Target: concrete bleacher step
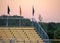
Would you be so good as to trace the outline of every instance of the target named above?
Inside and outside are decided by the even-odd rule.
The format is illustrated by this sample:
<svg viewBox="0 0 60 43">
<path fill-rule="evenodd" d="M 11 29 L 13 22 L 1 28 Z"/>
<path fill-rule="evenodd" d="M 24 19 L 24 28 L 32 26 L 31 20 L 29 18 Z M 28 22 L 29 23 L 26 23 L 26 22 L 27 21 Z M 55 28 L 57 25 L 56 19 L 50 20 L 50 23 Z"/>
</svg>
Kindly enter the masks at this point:
<svg viewBox="0 0 60 43">
<path fill-rule="evenodd" d="M 18 40 L 22 40 L 21 36 L 20 36 L 16 30 L 11 30 L 11 31 L 14 35 L 17 41 Z"/>
<path fill-rule="evenodd" d="M 15 43 L 35 43 L 39 42 L 40 43 L 45 43 L 43 41 L 37 33 L 33 27 L 20 27 L 22 28 L 18 27 L 4 27 L 6 28 L 1 27 L 0 30 L 0 38 L 5 39 L 6 39 L 6 42 L 7 43 L 9 43 L 9 40 L 7 40 L 8 37 L 8 39 L 11 38 L 15 38 Z M 7 42 L 7 41 L 8 41 L 8 42 Z"/>
<path fill-rule="evenodd" d="M 7 38 L 7 37 L 4 31 L 2 30 L 0 30 L 0 38 L 4 39 Z"/>
<path fill-rule="evenodd" d="M 41 38 L 40 38 L 38 34 L 33 30 L 35 29 L 31 30 L 23 30 L 25 31 L 27 35 L 30 39 L 31 40 L 35 41 L 36 40 L 41 40 L 39 41 L 43 43 L 43 42 Z M 33 37 L 33 35 L 34 35 L 34 36 Z M 34 43 L 35 43 L 35 42 L 34 41 Z"/>
<path fill-rule="evenodd" d="M 23 31 L 24 30 L 18 30 L 18 32 L 21 36 L 22 38 L 27 38 L 27 37 Z M 23 35 L 21 35 L 21 34 L 22 34 Z"/>
<path fill-rule="evenodd" d="M 26 34 L 35 38 L 41 38 L 36 34 L 38 33 L 34 33 L 29 30 L 25 30 L 26 33 L 28 33 Z"/>
<path fill-rule="evenodd" d="M 4 30 L 4 31 L 7 36 L 7 38 L 14 38 L 14 37 L 10 31 L 11 30 Z"/>
</svg>

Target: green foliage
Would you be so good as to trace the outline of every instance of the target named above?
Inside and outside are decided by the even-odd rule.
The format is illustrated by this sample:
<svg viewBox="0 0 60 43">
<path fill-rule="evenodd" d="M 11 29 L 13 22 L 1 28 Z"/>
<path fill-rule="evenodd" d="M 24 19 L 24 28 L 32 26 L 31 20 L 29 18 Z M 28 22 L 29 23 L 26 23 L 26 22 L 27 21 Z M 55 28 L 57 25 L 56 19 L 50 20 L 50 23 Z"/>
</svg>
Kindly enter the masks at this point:
<svg viewBox="0 0 60 43">
<path fill-rule="evenodd" d="M 53 22 L 49 23 L 39 23 L 48 34 L 50 39 L 57 39 L 55 38 L 60 39 L 60 23 L 56 23 Z"/>
<path fill-rule="evenodd" d="M 46 23 L 39 22 L 39 23 L 48 34 L 48 24 Z"/>
<path fill-rule="evenodd" d="M 28 19 L 22 19 L 22 25 L 25 26 L 32 26 L 32 22 Z"/>
<path fill-rule="evenodd" d="M 8 26 L 19 26 L 19 20 L 17 19 L 9 19 L 8 22 Z"/>
<path fill-rule="evenodd" d="M 55 37 L 56 39 L 60 39 L 60 28 L 57 28 L 56 32 L 55 30 Z"/>
<path fill-rule="evenodd" d="M 6 21 L 8 20 L 5 19 L 0 19 L 0 26 L 5 26 L 6 25 Z"/>
<path fill-rule="evenodd" d="M 2 15 L 4 16 L 0 16 L 0 26 L 6 26 L 8 22 L 8 26 L 32 26 L 32 21 L 31 23 L 30 19 L 26 19 L 21 16 L 8 16 Z M 2 18 L 3 18 L 3 19 L 2 20 Z"/>
</svg>

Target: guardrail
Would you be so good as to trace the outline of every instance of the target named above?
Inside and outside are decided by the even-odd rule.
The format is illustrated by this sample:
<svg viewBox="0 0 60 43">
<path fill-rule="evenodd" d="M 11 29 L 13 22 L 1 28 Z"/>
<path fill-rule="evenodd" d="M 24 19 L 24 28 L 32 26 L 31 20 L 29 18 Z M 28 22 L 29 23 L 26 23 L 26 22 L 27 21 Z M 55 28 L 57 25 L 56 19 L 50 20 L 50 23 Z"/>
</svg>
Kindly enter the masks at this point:
<svg viewBox="0 0 60 43">
<path fill-rule="evenodd" d="M 6 17 L 4 18 L 2 17 L 2 18 L 0 17 L 0 28 L 2 25 L 3 27 L 9 27 L 10 26 L 10 27 L 13 27 L 16 26 L 16 27 L 22 27 L 22 26 L 32 26 L 32 23 L 31 23 L 30 19 L 27 19 L 27 18 L 19 18 L 19 17 L 17 18 L 17 17 L 15 18 L 14 17 L 11 18 L 11 17 Z M 27 22 L 29 22 L 28 24 Z M 29 24 L 30 23 L 30 24 Z"/>
<path fill-rule="evenodd" d="M 11 39 L 0 39 L 0 43 L 40 43 L 42 42 L 38 40 L 32 41 L 33 40 L 28 41 L 22 40 L 23 41 L 18 41 L 14 38 L 9 38 Z M 51 43 L 60 43 L 60 39 L 50 39 Z M 44 39 L 46 43 L 48 40 L 48 39 Z"/>
<path fill-rule="evenodd" d="M 33 19 L 33 25 L 35 28 L 40 37 L 44 40 L 43 41 L 47 43 L 51 43 L 50 42 L 49 38 L 47 34 L 43 29 L 39 23 L 33 18 L 32 21 Z M 48 39 L 48 41 L 45 41 L 44 39 Z"/>
<path fill-rule="evenodd" d="M 42 42 L 38 40 L 34 41 L 30 40 L 31 41 L 24 41 L 26 40 L 21 41 L 13 40 L 14 39 L 8 40 L 2 40 L 1 38 L 0 43 L 40 43 Z"/>
<path fill-rule="evenodd" d="M 42 39 L 46 42 L 50 40 L 50 43 L 60 43 L 60 39 Z"/>
</svg>

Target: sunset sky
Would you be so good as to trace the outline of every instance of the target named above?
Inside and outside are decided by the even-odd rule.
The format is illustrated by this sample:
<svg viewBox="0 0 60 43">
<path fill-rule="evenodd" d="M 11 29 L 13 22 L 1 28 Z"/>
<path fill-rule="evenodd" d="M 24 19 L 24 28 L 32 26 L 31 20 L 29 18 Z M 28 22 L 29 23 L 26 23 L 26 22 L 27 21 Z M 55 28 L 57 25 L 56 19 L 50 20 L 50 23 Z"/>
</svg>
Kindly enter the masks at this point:
<svg viewBox="0 0 60 43">
<path fill-rule="evenodd" d="M 34 6 L 35 12 L 34 17 L 37 21 L 38 19 L 39 14 L 42 16 L 43 20 L 41 21 L 46 22 L 60 22 L 60 0 L 0 0 L 0 16 L 4 14 L 7 15 L 8 15 L 7 12 L 7 7 L 9 4 L 10 10 L 10 14 L 11 16 L 15 15 L 19 15 L 20 17 L 19 10 L 19 6 L 21 6 L 22 12 L 22 16 L 24 16 L 26 18 L 32 18 L 32 6 Z"/>
</svg>

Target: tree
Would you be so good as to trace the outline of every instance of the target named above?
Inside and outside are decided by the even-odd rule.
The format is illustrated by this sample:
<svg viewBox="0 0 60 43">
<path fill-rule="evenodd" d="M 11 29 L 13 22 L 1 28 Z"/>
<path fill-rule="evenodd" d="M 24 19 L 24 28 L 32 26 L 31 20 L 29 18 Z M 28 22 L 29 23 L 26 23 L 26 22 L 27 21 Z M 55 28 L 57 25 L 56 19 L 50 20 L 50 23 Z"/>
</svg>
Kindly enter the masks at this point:
<svg viewBox="0 0 60 43">
<path fill-rule="evenodd" d="M 55 32 L 55 37 L 56 39 L 60 39 L 60 28 L 58 28 Z"/>
<path fill-rule="evenodd" d="M 51 40 L 52 39 L 54 38 L 55 29 L 56 31 L 55 23 L 51 22 L 52 23 L 48 23 L 48 34 Z"/>
</svg>

